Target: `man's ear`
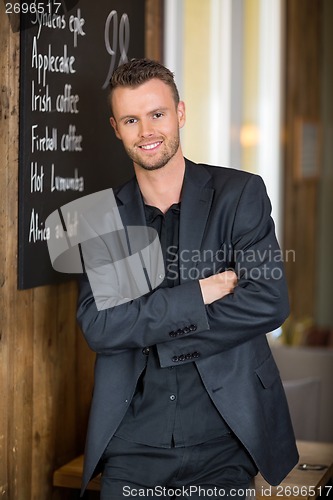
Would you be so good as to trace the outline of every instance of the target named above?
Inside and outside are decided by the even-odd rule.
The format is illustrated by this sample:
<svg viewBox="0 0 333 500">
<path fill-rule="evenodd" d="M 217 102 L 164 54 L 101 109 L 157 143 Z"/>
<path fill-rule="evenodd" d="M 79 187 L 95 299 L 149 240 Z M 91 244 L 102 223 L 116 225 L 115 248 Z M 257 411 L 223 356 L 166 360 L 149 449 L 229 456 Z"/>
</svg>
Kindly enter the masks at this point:
<svg viewBox="0 0 333 500">
<path fill-rule="evenodd" d="M 119 132 L 118 133 L 117 123 L 113 116 L 111 116 L 110 119 L 110 123 L 112 127 L 114 130 L 115 134 L 118 139 L 121 139 Z"/>
<path fill-rule="evenodd" d="M 177 106 L 177 111 L 179 128 L 182 128 L 185 124 L 186 119 L 185 104 L 183 101 L 179 101 L 178 105 Z"/>
</svg>

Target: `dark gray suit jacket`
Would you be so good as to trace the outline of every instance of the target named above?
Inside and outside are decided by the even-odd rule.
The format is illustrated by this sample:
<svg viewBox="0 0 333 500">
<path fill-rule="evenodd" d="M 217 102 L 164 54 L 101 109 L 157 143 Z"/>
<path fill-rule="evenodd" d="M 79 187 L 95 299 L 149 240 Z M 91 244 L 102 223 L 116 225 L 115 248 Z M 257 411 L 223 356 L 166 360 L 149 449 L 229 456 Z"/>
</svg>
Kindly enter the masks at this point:
<svg viewBox="0 0 333 500">
<path fill-rule="evenodd" d="M 125 415 L 134 393 L 137 381 L 147 361 L 141 349 L 156 344 L 161 368 L 189 362 L 195 362 L 207 391 L 224 419 L 248 450 L 265 479 L 273 485 L 278 484 L 297 462 L 298 456 L 285 396 L 277 368 L 266 339 L 266 334 L 280 326 L 289 314 L 288 297 L 284 275 L 282 257 L 275 237 L 273 221 L 270 216 L 271 207 L 263 182 L 259 176 L 227 168 L 198 165 L 186 160 L 186 169 L 181 201 L 179 252 L 181 271 L 181 284 L 173 288 L 158 289 L 132 301 L 113 307 L 98 311 L 87 278 L 82 279 L 79 297 L 78 320 L 89 346 L 97 353 L 95 372 L 95 384 L 86 445 L 83 490 L 93 474 L 104 450 Z M 114 192 L 124 226 L 145 226 L 144 207 L 136 180 L 132 179 Z M 207 306 L 203 302 L 198 279 L 228 268 L 236 269 L 239 281 L 234 293 Z M 108 250 L 108 241 L 101 236 L 102 245 Z M 196 325 L 195 331 L 185 327 Z M 118 293 L 114 284 L 114 294 Z"/>
</svg>

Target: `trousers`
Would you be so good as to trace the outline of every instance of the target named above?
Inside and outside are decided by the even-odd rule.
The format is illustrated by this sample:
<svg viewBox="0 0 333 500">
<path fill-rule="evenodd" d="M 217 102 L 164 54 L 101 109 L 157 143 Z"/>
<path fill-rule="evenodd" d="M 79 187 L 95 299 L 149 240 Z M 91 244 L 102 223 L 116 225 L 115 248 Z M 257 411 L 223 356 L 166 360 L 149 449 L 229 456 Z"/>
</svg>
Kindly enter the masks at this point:
<svg viewBox="0 0 333 500">
<path fill-rule="evenodd" d="M 114 436 L 107 447 L 102 457 L 103 467 L 101 482 L 101 500 L 123 500 L 144 497 L 155 500 L 168 500 L 180 498 L 197 499 L 227 499 L 242 500 L 248 497 L 255 496 L 251 483 L 258 470 L 252 459 L 236 437 L 232 433 L 228 434 L 210 441 L 197 445 L 185 447 L 158 448 L 130 442 Z"/>
</svg>

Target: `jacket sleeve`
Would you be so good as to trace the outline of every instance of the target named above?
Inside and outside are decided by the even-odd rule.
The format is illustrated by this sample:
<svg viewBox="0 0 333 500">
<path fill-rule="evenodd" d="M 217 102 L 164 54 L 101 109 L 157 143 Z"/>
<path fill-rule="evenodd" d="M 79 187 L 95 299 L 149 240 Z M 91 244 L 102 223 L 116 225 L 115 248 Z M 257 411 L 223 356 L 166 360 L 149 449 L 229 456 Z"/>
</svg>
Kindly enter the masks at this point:
<svg viewBox="0 0 333 500">
<path fill-rule="evenodd" d="M 180 334 L 184 337 L 209 329 L 205 307 L 202 299 L 201 290 L 198 282 L 194 281 L 172 288 L 161 288 L 134 299 L 123 302 L 124 297 L 117 280 L 117 272 L 111 280 L 109 272 L 103 277 L 104 264 L 100 261 L 97 270 L 100 274 L 99 291 L 99 301 L 105 300 L 105 305 L 103 309 L 98 309 L 87 274 L 83 275 L 79 284 L 79 293 L 77 314 L 78 322 L 90 348 L 98 353 L 109 354 L 121 350 L 149 346 L 159 343 L 166 343 L 177 340 Z M 95 238 L 93 244 L 100 260 L 105 256 L 105 262 L 109 261 L 108 249 L 101 238 Z"/>
<path fill-rule="evenodd" d="M 284 273 L 283 258 L 276 239 L 273 220 L 270 215 L 271 211 L 271 205 L 262 179 L 258 176 L 251 176 L 245 185 L 240 197 L 234 217 L 232 233 L 232 243 L 234 258 L 233 266 L 238 276 L 238 284 L 233 293 L 207 306 L 206 311 L 209 326 L 208 330 L 199 332 L 194 336 L 179 339 L 173 343 L 157 345 L 161 367 L 172 366 L 212 355 L 225 350 L 230 349 L 259 335 L 265 334 L 279 327 L 289 314 L 288 294 Z"/>
</svg>

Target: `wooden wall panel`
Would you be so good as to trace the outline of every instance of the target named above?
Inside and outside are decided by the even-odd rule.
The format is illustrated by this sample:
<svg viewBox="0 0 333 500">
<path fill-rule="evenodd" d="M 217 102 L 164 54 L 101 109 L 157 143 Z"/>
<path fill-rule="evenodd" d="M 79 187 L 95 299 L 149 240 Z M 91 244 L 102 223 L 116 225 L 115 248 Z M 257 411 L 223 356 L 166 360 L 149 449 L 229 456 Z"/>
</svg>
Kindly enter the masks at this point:
<svg viewBox="0 0 333 500">
<path fill-rule="evenodd" d="M 145 18 L 146 28 L 145 47 L 146 57 L 162 62 L 163 62 L 163 0 L 146 0 L 146 14 Z"/>
<path fill-rule="evenodd" d="M 284 222 L 285 230 L 284 245 L 286 249 L 294 249 L 296 257 L 295 262 L 290 261 L 286 263 L 287 276 L 290 291 L 292 314 L 296 320 L 314 316 L 316 300 L 315 294 L 316 278 L 317 230 L 318 200 L 318 179 L 295 180 L 295 172 L 297 157 L 298 138 L 296 134 L 296 120 L 303 119 L 320 120 L 321 106 L 321 81 L 322 75 L 321 61 L 322 53 L 321 40 L 322 18 L 322 0 L 286 0 L 286 73 L 285 114 L 286 118 L 285 129 L 285 215 Z"/>
<path fill-rule="evenodd" d="M 22 291 L 17 291 L 17 216 L 18 178 L 19 30 L 13 30 L 5 11 L 5 3 L 0 2 L 0 62 L 1 74 L 0 115 L 0 231 L 0 406 L 0 497 L 5 500 L 42 500 L 75 498 L 78 494 L 73 491 L 56 491 L 52 485 L 52 473 L 58 465 L 82 452 L 84 433 L 79 434 L 78 415 L 77 411 L 78 393 L 77 367 L 80 363 L 81 351 L 77 351 L 77 331 L 75 317 L 77 286 L 73 283 L 64 285 L 44 287 Z M 90 369 L 89 382 L 92 386 L 92 373 Z M 86 426 L 86 415 L 82 416 Z"/>
<path fill-rule="evenodd" d="M 76 310 L 77 290 L 75 282 L 21 291 L 17 290 L 17 240 L 19 79 L 19 30 L 12 27 L 5 12 L 5 1 L 0 3 L 0 241 L 0 500 L 69 500 L 78 498 L 78 491 L 52 487 L 53 471 L 83 451 L 89 408 L 92 394 L 94 354 L 90 351 L 76 325 Z M 162 59 L 162 0 L 147 0 L 147 19 L 148 27 L 146 41 L 147 57 Z"/>
<path fill-rule="evenodd" d="M 16 203 L 17 195 L 18 117 L 18 73 L 19 57 L 18 34 L 12 33 L 4 12 L 4 3 L 0 3 L 0 10 L 0 62 L 1 74 L 0 119 L 0 171 L 1 175 L 0 192 L 0 227 L 1 231 L 0 240 L 1 304 L 0 311 L 0 329 L 1 333 L 0 362 L 2 369 L 2 376 L 0 382 L 0 399 L 5 418 L 1 420 L 0 439 L 3 444 L 0 449 L 0 490 L 2 498 L 16 498 L 20 489 L 30 489 L 31 479 L 28 465 L 31 461 L 31 425 L 32 417 L 30 403 L 32 396 L 32 388 L 31 367 L 33 346 L 26 325 L 31 323 L 32 313 L 32 302 L 30 294 L 22 294 L 19 302 L 16 293 L 16 253 L 17 241 L 16 237 L 17 217 Z"/>
</svg>

